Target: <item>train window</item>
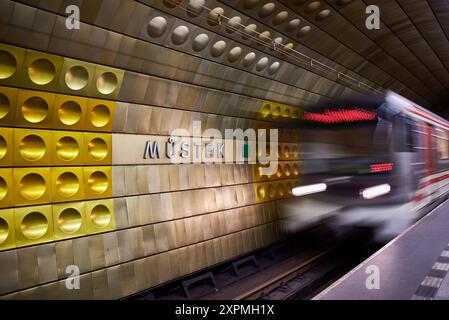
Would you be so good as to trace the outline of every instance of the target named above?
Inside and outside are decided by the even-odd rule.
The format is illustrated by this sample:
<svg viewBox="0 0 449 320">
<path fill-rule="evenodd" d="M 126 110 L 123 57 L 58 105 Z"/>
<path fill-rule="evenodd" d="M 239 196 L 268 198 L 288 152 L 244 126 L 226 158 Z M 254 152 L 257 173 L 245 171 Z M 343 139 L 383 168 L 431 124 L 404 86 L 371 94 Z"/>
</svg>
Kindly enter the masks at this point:
<svg viewBox="0 0 449 320">
<path fill-rule="evenodd" d="M 439 157 L 441 159 L 449 159 L 449 150 L 448 135 L 446 131 L 439 129 L 436 130 L 437 145 Z"/>
</svg>

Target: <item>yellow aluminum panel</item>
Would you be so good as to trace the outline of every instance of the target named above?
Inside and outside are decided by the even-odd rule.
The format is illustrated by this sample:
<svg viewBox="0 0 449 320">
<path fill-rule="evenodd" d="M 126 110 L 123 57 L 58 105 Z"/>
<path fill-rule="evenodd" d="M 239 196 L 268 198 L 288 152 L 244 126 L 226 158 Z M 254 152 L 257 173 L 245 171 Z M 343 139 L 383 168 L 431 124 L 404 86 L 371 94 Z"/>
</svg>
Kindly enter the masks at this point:
<svg viewBox="0 0 449 320">
<path fill-rule="evenodd" d="M 14 166 L 49 166 L 51 163 L 51 154 L 50 150 L 51 146 L 51 130 L 19 129 L 14 129 L 14 151 L 13 162 Z"/>
<path fill-rule="evenodd" d="M 21 127 L 44 128 L 51 128 L 52 126 L 54 104 L 56 95 L 51 93 L 37 91 L 23 90 L 19 90 L 16 107 L 15 116 L 15 126 Z"/>
<path fill-rule="evenodd" d="M 50 202 L 50 198 L 51 190 L 50 185 L 51 179 L 50 168 L 14 168 L 13 171 L 14 193 L 14 202 L 15 206 L 30 205 Z"/>
<path fill-rule="evenodd" d="M 115 229 L 114 205 L 112 199 L 103 199 L 105 200 L 87 201 L 85 203 L 85 214 L 87 229 L 89 234 L 92 234 L 110 231 Z"/>
<path fill-rule="evenodd" d="M 51 134 L 52 138 L 51 149 L 51 155 L 52 165 L 83 165 L 84 153 L 84 146 L 83 141 L 84 135 L 82 132 L 68 131 L 52 131 Z"/>
<path fill-rule="evenodd" d="M 4 84 L 8 85 L 17 86 L 19 83 L 20 75 L 21 75 L 26 52 L 26 49 L 8 45 L 4 44 L 0 44 L 0 84 Z"/>
<path fill-rule="evenodd" d="M 52 196 L 52 202 L 61 202 L 81 200 L 84 198 L 83 167 L 51 167 L 52 184 L 51 182 L 52 190 L 51 194 Z"/>
<path fill-rule="evenodd" d="M 34 206 L 14 209 L 16 242 L 17 247 L 27 246 L 39 243 L 54 241 L 53 221 L 52 212 L 52 205 L 45 205 L 43 206 Z"/>
<path fill-rule="evenodd" d="M 84 167 L 84 195 L 86 199 L 107 198 L 112 196 L 112 172 L 111 167 L 105 166 L 99 167 Z"/>
<path fill-rule="evenodd" d="M 57 88 L 64 59 L 63 57 L 35 51 L 28 49 L 27 50 L 21 77 L 21 85 L 31 89 L 37 89 L 42 90 L 55 91 Z"/>
<path fill-rule="evenodd" d="M 13 135 L 14 129 L 12 128 L 0 128 L 0 167 L 8 166 L 12 166 L 13 162 Z"/>
<path fill-rule="evenodd" d="M 54 230 L 55 240 L 59 240 L 83 236 L 87 234 L 87 230 L 85 212 L 85 207 L 84 202 L 70 202 L 72 203 L 56 204 L 52 205 L 52 210 L 54 225 Z"/>
<path fill-rule="evenodd" d="M 84 164 L 89 165 L 107 165 L 111 164 L 112 158 L 112 134 L 90 133 L 84 133 Z"/>
<path fill-rule="evenodd" d="M 17 98 L 19 90 L 14 88 L 4 87 L 0 87 L 0 125 L 5 126 L 14 126 L 14 118 L 16 107 L 17 102 Z M 1 55 L 1 48 L 0 50 L 0 57 Z"/>
<path fill-rule="evenodd" d="M 0 211 L 0 251 L 10 249 L 16 247 L 15 238 L 14 212 L 14 209 L 4 209 Z"/>
<path fill-rule="evenodd" d="M 86 115 L 85 130 L 88 131 L 94 131 L 111 132 L 113 127 L 116 104 L 114 101 L 103 100 L 93 99 L 89 99 L 88 102 Z"/>
<path fill-rule="evenodd" d="M 53 123 L 53 128 L 69 130 L 85 130 L 85 120 L 88 98 L 66 95 L 56 95 L 54 106 Z"/>
<path fill-rule="evenodd" d="M 96 65 L 94 64 L 78 60 L 68 58 L 64 58 L 64 62 L 62 67 L 58 89 L 58 91 L 70 94 L 83 95 L 88 95 L 88 93 L 91 83 L 94 82 L 94 78 Z"/>
<path fill-rule="evenodd" d="M 93 96 L 98 97 L 104 99 L 109 99 L 113 100 L 117 99 L 118 94 L 120 90 L 122 83 L 124 74 L 123 70 L 97 65 L 95 72 L 95 76 L 93 80 L 92 85 L 89 91 L 89 96 Z"/>
<path fill-rule="evenodd" d="M 13 198 L 13 172 L 12 168 L 3 168 L 1 169 L 0 170 L 0 208 L 11 207 L 12 207 L 14 203 Z"/>
</svg>

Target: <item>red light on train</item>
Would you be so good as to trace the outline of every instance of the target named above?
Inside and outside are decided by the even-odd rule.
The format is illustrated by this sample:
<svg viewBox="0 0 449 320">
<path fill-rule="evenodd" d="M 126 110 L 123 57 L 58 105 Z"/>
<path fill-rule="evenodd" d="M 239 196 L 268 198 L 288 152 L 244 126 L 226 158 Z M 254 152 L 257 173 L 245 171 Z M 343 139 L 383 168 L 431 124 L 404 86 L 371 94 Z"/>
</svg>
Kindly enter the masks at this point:
<svg viewBox="0 0 449 320">
<path fill-rule="evenodd" d="M 362 109 L 354 108 L 356 109 L 345 109 L 331 110 L 327 110 L 323 113 L 317 113 L 305 112 L 302 119 L 306 120 L 325 123 L 331 124 L 336 123 L 352 122 L 365 121 L 372 121 L 376 120 L 376 114 Z"/>
<path fill-rule="evenodd" d="M 371 164 L 370 167 L 370 173 L 375 173 L 388 171 L 392 171 L 394 166 L 394 164 L 392 163 L 382 163 L 378 164 Z"/>
</svg>

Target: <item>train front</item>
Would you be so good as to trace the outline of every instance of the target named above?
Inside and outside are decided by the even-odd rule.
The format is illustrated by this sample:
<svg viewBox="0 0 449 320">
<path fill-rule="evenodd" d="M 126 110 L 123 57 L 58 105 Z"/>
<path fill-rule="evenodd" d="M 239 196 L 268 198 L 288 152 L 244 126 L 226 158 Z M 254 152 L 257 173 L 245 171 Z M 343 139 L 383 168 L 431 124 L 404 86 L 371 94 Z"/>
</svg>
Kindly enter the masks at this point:
<svg viewBox="0 0 449 320">
<path fill-rule="evenodd" d="M 312 108 L 304 113 L 300 124 L 301 136 L 301 159 L 302 183 L 291 191 L 296 196 L 283 204 L 282 209 L 284 224 L 288 231 L 301 230 L 328 221 L 335 227 L 354 226 L 372 226 L 386 235 L 394 235 L 409 225 L 412 218 L 408 207 L 410 197 L 413 192 L 413 178 L 408 172 L 412 154 L 410 136 L 407 127 L 408 123 L 399 110 L 387 102 L 385 96 L 375 96 L 343 100 Z"/>
</svg>

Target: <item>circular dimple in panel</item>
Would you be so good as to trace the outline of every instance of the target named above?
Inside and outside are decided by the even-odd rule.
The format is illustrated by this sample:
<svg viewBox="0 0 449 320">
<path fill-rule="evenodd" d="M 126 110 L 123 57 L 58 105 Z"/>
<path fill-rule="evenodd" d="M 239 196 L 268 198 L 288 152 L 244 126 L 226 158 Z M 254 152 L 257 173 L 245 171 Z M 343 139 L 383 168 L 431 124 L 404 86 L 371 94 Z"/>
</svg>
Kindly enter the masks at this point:
<svg viewBox="0 0 449 320">
<path fill-rule="evenodd" d="M 284 158 L 288 159 L 290 156 L 290 149 L 288 145 L 285 145 L 285 147 L 283 149 Z M 287 164 L 288 168 L 290 168 L 289 164 L 288 166 Z"/>
<path fill-rule="evenodd" d="M 282 44 L 283 42 L 283 38 L 281 37 L 276 37 L 273 41 L 277 44 Z"/>
<path fill-rule="evenodd" d="M 7 96 L 2 93 L 0 93 L 0 119 L 2 119 L 9 113 L 10 107 L 10 102 Z"/>
<path fill-rule="evenodd" d="M 291 171 L 290 166 L 289 164 L 286 164 L 284 168 L 283 172 L 286 177 L 289 177 L 291 175 Z"/>
<path fill-rule="evenodd" d="M 281 110 L 280 106 L 276 106 L 273 111 L 272 114 L 273 116 L 278 117 L 280 115 L 281 111 Z"/>
<path fill-rule="evenodd" d="M 187 39 L 189 35 L 189 28 L 183 25 L 175 28 L 172 33 L 171 38 L 172 42 L 176 45 L 180 45 L 184 43 Z"/>
<path fill-rule="evenodd" d="M 94 171 L 88 178 L 88 183 L 89 187 L 93 193 L 99 194 L 103 193 L 108 189 L 109 181 L 107 176 L 104 172 L 98 171 Z"/>
<path fill-rule="evenodd" d="M 15 57 L 9 52 L 4 50 L 0 50 L 0 79 L 6 79 L 10 77 L 16 72 L 17 68 L 17 63 Z"/>
<path fill-rule="evenodd" d="M 316 19 L 319 20 L 323 20 L 325 19 L 330 15 L 331 11 L 327 9 L 321 11 L 316 15 Z"/>
<path fill-rule="evenodd" d="M 0 135 L 0 160 L 4 158 L 6 155 L 8 150 L 7 149 L 7 142 L 4 137 Z"/>
<path fill-rule="evenodd" d="M 243 7 L 246 9 L 251 9 L 258 5 L 260 1 L 261 0 L 244 0 L 243 3 Z"/>
<path fill-rule="evenodd" d="M 316 11 L 321 5 L 322 4 L 318 1 L 314 1 L 310 3 L 306 6 L 305 11 L 306 13 L 310 13 Z"/>
<path fill-rule="evenodd" d="M 211 49 L 211 55 L 216 58 L 221 56 L 224 52 L 226 48 L 226 42 L 222 40 L 221 40 L 214 43 Z"/>
<path fill-rule="evenodd" d="M 154 37 L 154 38 L 159 37 L 166 31 L 167 25 L 167 21 L 164 17 L 158 16 L 150 20 L 147 27 L 147 31 L 149 36 Z"/>
<path fill-rule="evenodd" d="M 276 6 L 273 2 L 268 2 L 260 8 L 259 12 L 259 16 L 262 18 L 268 17 L 268 16 L 272 14 Z"/>
<path fill-rule="evenodd" d="M 231 33 L 241 28 L 241 24 L 242 20 L 239 16 L 235 16 L 231 18 L 227 21 L 226 31 L 231 32 Z"/>
<path fill-rule="evenodd" d="M 232 63 L 236 62 L 240 57 L 242 53 L 242 49 L 239 47 L 235 47 L 231 49 L 228 54 L 228 61 Z"/>
<path fill-rule="evenodd" d="M 255 36 L 257 35 L 256 30 L 257 30 L 257 26 L 254 24 L 250 24 L 246 26 L 243 31 L 244 31 L 244 33 L 250 36 Z"/>
<path fill-rule="evenodd" d="M 294 48 L 294 44 L 292 43 L 287 43 L 284 47 L 284 48 L 286 51 L 290 51 Z"/>
<path fill-rule="evenodd" d="M 208 23 L 213 26 L 215 26 L 219 24 L 219 20 L 220 16 L 224 15 L 225 12 L 223 8 L 219 7 L 215 7 L 217 8 L 212 9 L 208 15 Z"/>
<path fill-rule="evenodd" d="M 66 101 L 59 107 L 58 111 L 58 115 L 59 121 L 65 125 L 74 125 L 80 121 L 82 113 L 82 111 L 81 107 L 77 102 L 73 101 Z"/>
<path fill-rule="evenodd" d="M 104 205 L 99 205 L 95 206 L 92 210 L 90 214 L 90 218 L 92 222 L 96 227 L 101 228 L 108 226 L 111 220 L 111 213 L 109 209 Z"/>
<path fill-rule="evenodd" d="M 281 197 L 283 197 L 285 193 L 285 189 L 283 184 L 282 183 L 278 183 L 277 186 L 278 195 Z"/>
<path fill-rule="evenodd" d="M 265 104 L 262 109 L 261 112 L 262 117 L 264 117 L 264 118 L 268 116 L 271 112 L 271 105 L 269 104 Z"/>
<path fill-rule="evenodd" d="M 278 165 L 278 167 L 275 176 L 276 174 L 276 177 L 280 178 L 282 175 L 282 169 L 281 165 Z"/>
<path fill-rule="evenodd" d="M 290 115 L 290 109 L 288 108 L 284 108 L 282 111 L 282 116 L 285 117 L 289 117 Z"/>
<path fill-rule="evenodd" d="M 290 21 L 289 21 L 285 28 L 287 32 L 290 32 L 294 30 L 299 27 L 301 21 L 299 20 L 301 19 L 294 19 Z"/>
<path fill-rule="evenodd" d="M 65 172 L 58 176 L 58 177 L 56 181 L 56 189 L 59 194 L 64 197 L 70 197 L 74 195 L 78 192 L 80 187 L 80 183 L 78 178 L 74 173 L 70 172 Z"/>
<path fill-rule="evenodd" d="M 274 63 L 270 65 L 269 70 L 269 74 L 271 75 L 275 74 L 278 70 L 280 66 L 280 63 L 278 62 L 274 62 Z"/>
<path fill-rule="evenodd" d="M 1 177 L 0 178 L 0 201 L 3 200 L 6 196 L 8 192 L 8 186 L 5 180 Z"/>
<path fill-rule="evenodd" d="M 20 141 L 19 146 L 19 152 L 22 157 L 26 160 L 31 161 L 37 161 L 41 159 L 45 155 L 46 151 L 46 146 L 45 142 L 41 137 L 37 135 L 32 134 L 26 136 Z"/>
<path fill-rule="evenodd" d="M 283 24 L 281 23 L 285 22 L 289 15 L 287 11 L 282 11 L 275 15 L 275 17 L 273 19 L 273 24 L 276 25 Z"/>
<path fill-rule="evenodd" d="M 193 50 L 197 52 L 204 50 L 207 46 L 209 42 L 209 37 L 207 34 L 203 33 L 198 35 L 193 39 L 192 46 Z"/>
<path fill-rule="evenodd" d="M 79 211 L 73 208 L 66 208 L 59 214 L 57 222 L 58 224 L 59 229 L 63 232 L 67 234 L 72 234 L 76 232 L 81 228 L 82 222 L 82 217 Z"/>
<path fill-rule="evenodd" d="M 299 118 L 299 111 L 298 110 L 294 110 L 292 113 L 292 118 L 296 119 Z"/>
<path fill-rule="evenodd" d="M 262 185 L 261 185 L 257 187 L 257 194 L 260 199 L 264 199 L 266 196 L 266 190 L 264 186 Z"/>
<path fill-rule="evenodd" d="M 45 235 L 48 229 L 48 222 L 46 216 L 39 212 L 31 212 L 24 217 L 21 223 L 21 230 L 23 235 L 27 238 L 31 240 L 36 240 L 40 238 Z"/>
<path fill-rule="evenodd" d="M 9 226 L 7 222 L 4 219 L 0 218 L 0 245 L 4 243 L 8 237 L 9 233 Z"/>
<path fill-rule="evenodd" d="M 299 176 L 299 168 L 298 164 L 295 163 L 293 166 L 293 175 L 297 176 L 298 174 Z"/>
<path fill-rule="evenodd" d="M 259 39 L 263 41 L 271 41 L 271 37 L 270 39 L 271 33 L 268 31 L 263 31 L 263 32 L 259 34 Z"/>
<path fill-rule="evenodd" d="M 101 75 L 98 78 L 96 83 L 97 89 L 101 94 L 107 95 L 112 93 L 116 90 L 118 83 L 118 79 L 116 75 L 114 73 L 110 72 L 106 72 Z"/>
<path fill-rule="evenodd" d="M 51 82 L 55 77 L 56 70 L 54 64 L 50 61 L 46 59 L 41 58 L 36 60 L 32 62 L 28 68 L 28 75 L 30 80 L 34 83 L 38 85 L 45 85 Z"/>
<path fill-rule="evenodd" d="M 81 66 L 73 66 L 66 72 L 65 77 L 65 82 L 67 86 L 68 87 L 72 90 L 76 91 L 81 90 L 87 86 L 89 79 L 89 74 L 87 70 L 83 67 Z"/>
<path fill-rule="evenodd" d="M 187 11 L 188 15 L 195 17 L 201 14 L 204 9 L 205 4 L 205 0 L 189 0 L 187 7 Z"/>
<path fill-rule="evenodd" d="M 269 60 L 267 57 L 264 57 L 262 58 L 257 62 L 256 67 L 256 71 L 260 72 L 264 70 L 267 67 Z"/>
<path fill-rule="evenodd" d="M 300 37 L 304 36 L 310 32 L 311 31 L 311 27 L 309 26 L 305 26 L 303 27 L 298 31 L 297 36 Z"/>
<path fill-rule="evenodd" d="M 98 128 L 104 127 L 105 126 L 110 122 L 111 118 L 111 114 L 109 109 L 107 106 L 100 104 L 101 105 L 96 105 L 91 111 L 89 117 L 90 115 L 90 121 L 92 125 Z"/>
<path fill-rule="evenodd" d="M 27 99 L 21 107 L 21 111 L 22 115 L 28 122 L 33 123 L 37 123 L 41 122 L 46 119 L 48 115 L 49 109 L 48 105 L 46 101 L 40 97 L 32 97 Z"/>
<path fill-rule="evenodd" d="M 256 54 L 253 52 L 249 52 L 243 59 L 243 66 L 245 67 L 249 67 L 254 63 L 256 58 Z"/>
<path fill-rule="evenodd" d="M 22 196 L 26 199 L 31 200 L 36 200 L 40 198 L 45 194 L 46 188 L 46 183 L 44 178 L 40 175 L 36 173 L 29 173 L 23 177 L 19 183 L 19 191 Z"/>
<path fill-rule="evenodd" d="M 271 199 L 275 197 L 276 196 L 276 192 L 275 188 L 273 184 L 270 184 L 268 187 L 268 194 Z"/>
<path fill-rule="evenodd" d="M 78 143 L 74 138 L 69 136 L 66 136 L 59 139 L 56 144 L 56 154 L 58 158 L 64 161 L 70 161 L 74 159 L 78 156 L 79 152 L 79 147 Z"/>
<path fill-rule="evenodd" d="M 90 157 L 97 161 L 101 161 L 101 160 L 105 159 L 108 154 L 108 146 L 106 142 L 101 138 L 98 137 L 93 139 L 88 143 L 88 153 Z"/>
</svg>

